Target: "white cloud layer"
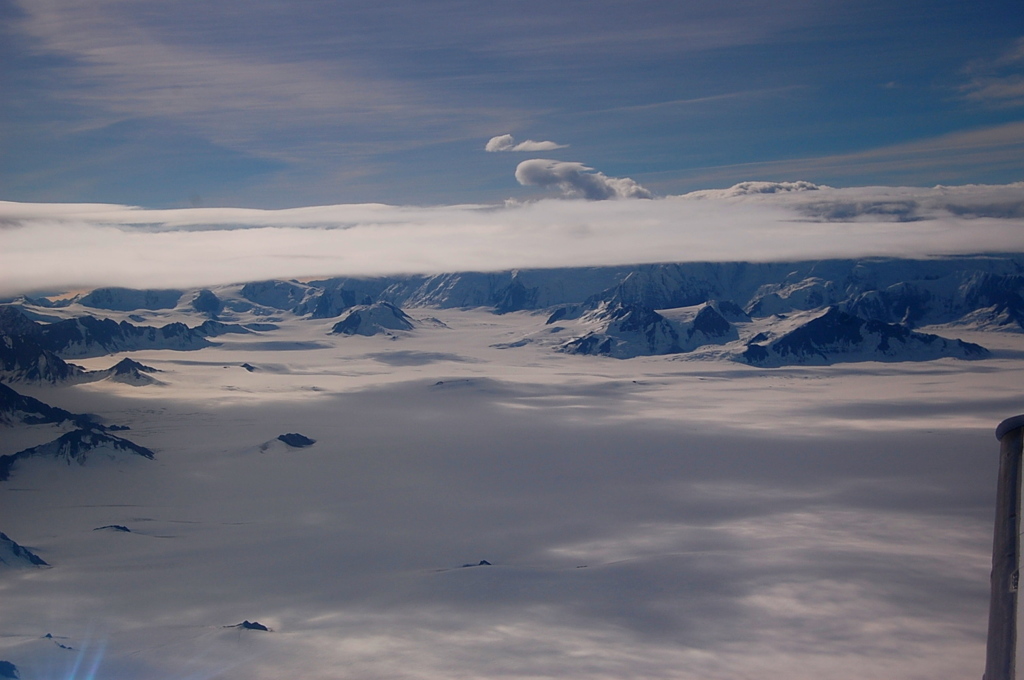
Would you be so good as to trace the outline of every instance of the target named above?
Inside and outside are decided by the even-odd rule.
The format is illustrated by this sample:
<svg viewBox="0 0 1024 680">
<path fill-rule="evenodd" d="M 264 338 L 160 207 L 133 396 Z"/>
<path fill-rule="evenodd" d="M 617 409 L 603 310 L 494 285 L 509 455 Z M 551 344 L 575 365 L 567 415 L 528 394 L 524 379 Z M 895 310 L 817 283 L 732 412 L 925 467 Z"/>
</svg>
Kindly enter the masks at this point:
<svg viewBox="0 0 1024 680">
<path fill-rule="evenodd" d="M 1024 182 L 1010 185 L 921 188 L 874 187 L 839 190 L 809 185 L 801 191 L 754 192 L 737 188 L 645 201 L 583 201 L 549 200 L 504 206 L 461 205 L 422 207 L 357 204 L 270 210 L 227 208 L 151 210 L 116 205 L 0 203 L 0 295 L 112 285 L 132 287 L 187 287 L 275 278 L 341 275 L 361 276 L 631 264 L 674 261 L 777 261 L 842 257 L 887 256 L 915 257 L 986 252 L 1020 252 L 1024 243 Z"/>
<path fill-rule="evenodd" d="M 652 193 L 630 178 L 611 178 L 580 163 L 540 159 L 531 159 L 520 163 L 514 173 L 519 184 L 546 187 L 557 187 L 568 197 L 577 198 L 581 197 L 591 200 L 602 200 L 616 198 L 653 198 Z"/>
<path fill-rule="evenodd" d="M 541 141 L 527 140 L 517 144 L 511 133 L 497 136 L 491 138 L 485 146 L 485 150 L 489 152 L 532 152 L 545 151 L 565 148 L 569 145 L 560 144 L 552 141 Z"/>
</svg>

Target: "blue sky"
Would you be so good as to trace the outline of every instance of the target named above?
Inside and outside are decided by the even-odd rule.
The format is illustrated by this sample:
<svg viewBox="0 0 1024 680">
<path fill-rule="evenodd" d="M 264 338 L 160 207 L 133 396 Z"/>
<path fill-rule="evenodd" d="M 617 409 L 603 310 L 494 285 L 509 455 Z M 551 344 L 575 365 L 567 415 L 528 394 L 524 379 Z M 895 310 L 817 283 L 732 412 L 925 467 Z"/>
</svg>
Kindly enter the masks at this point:
<svg viewBox="0 0 1024 680">
<path fill-rule="evenodd" d="M 753 180 L 806 180 L 838 186 L 1003 183 L 1024 180 L 1024 12 L 1013 2 L 790 0 L 773 2 L 635 1 L 491 2 L 454 0 L 298 1 L 0 0 L 0 200 L 112 202 L 155 207 L 216 206 L 278 207 L 372 201 L 409 205 L 491 202 L 551 195 L 551 187 L 519 185 L 517 164 L 535 157 L 582 164 L 615 179 L 629 177 L 659 196 Z M 565 146 L 543 151 L 487 153 L 487 140 L 503 134 Z"/>
</svg>

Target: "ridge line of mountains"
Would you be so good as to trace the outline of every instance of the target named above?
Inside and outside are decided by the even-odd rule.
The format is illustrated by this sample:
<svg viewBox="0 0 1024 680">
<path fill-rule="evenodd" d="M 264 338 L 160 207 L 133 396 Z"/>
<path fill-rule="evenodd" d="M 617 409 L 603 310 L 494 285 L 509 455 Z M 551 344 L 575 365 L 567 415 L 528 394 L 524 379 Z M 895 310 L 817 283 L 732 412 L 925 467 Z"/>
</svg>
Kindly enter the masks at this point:
<svg viewBox="0 0 1024 680">
<path fill-rule="evenodd" d="M 75 414 L 23 394 L 0 382 L 0 425 L 9 427 L 20 425 L 67 425 L 70 429 L 49 442 L 28 448 L 12 454 L 0 455 L 0 482 L 6 481 L 18 462 L 29 458 L 42 457 L 83 464 L 91 452 L 99 450 L 137 455 L 152 460 L 155 454 L 150 450 L 111 432 L 128 429 L 122 426 L 106 426 L 87 414 Z"/>
<path fill-rule="evenodd" d="M 727 262 L 675 263 L 629 267 L 599 267 L 364 278 L 342 277 L 307 282 L 270 280 L 200 290 L 103 288 L 62 300 L 22 297 L 0 309 L 0 358 L 29 353 L 28 345 L 43 349 L 48 377 L 39 365 L 18 376 L 5 363 L 0 374 L 10 380 L 64 381 L 75 375 L 62 375 L 59 360 L 141 349 L 196 349 L 210 345 L 211 336 L 268 330 L 274 326 L 251 322 L 252 318 L 272 320 L 284 313 L 307 319 L 339 319 L 332 332 L 343 335 L 403 334 L 417 327 L 404 308 L 488 308 L 496 314 L 524 311 L 548 313 L 548 325 L 575 323 L 580 332 L 561 341 L 555 349 L 564 353 L 604 355 L 617 358 L 694 352 L 698 348 L 729 347 L 728 358 L 758 366 L 862 360 L 901 361 L 946 357 L 979 358 L 988 354 L 981 346 L 918 331 L 924 326 L 956 326 L 971 330 L 1024 332 L 1024 254 L 1011 254 L 911 259 L 881 258 L 768 263 Z M 177 323 L 157 328 L 84 316 L 42 325 L 26 317 L 24 311 L 72 305 L 99 310 L 138 312 L 180 309 L 206 319 L 193 328 Z M 248 319 L 250 324 L 228 323 Z"/>
</svg>

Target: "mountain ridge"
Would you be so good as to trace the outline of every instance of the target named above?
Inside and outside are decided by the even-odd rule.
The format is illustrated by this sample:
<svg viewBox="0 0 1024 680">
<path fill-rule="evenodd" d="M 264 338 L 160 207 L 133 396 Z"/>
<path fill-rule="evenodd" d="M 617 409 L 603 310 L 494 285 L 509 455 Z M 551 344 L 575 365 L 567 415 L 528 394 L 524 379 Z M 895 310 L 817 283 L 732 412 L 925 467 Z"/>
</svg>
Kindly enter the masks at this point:
<svg viewBox="0 0 1024 680">
<path fill-rule="evenodd" d="M 556 349 L 573 354 L 596 354 L 618 358 L 685 353 L 701 348 L 743 344 L 752 348 L 744 361 L 760 355 L 757 346 L 782 351 L 774 326 L 787 317 L 835 309 L 865 322 L 900 326 L 909 331 L 925 326 L 955 326 L 990 331 L 1024 333 L 1024 253 L 911 259 L 891 258 L 837 259 L 775 263 L 719 262 L 669 263 L 634 266 L 519 270 L 360 278 L 340 277 L 311 281 L 268 280 L 179 293 L 177 310 L 209 317 L 193 329 L 177 322 L 157 328 L 82 317 L 42 324 L 0 310 L 0 327 L 60 356 L 86 356 L 140 348 L 191 349 L 207 346 L 209 337 L 231 332 L 248 333 L 252 327 L 227 322 L 253 315 L 272 321 L 275 315 L 289 314 L 310 320 L 339 318 L 333 333 L 367 335 L 415 332 L 415 324 L 402 308 L 486 308 L 497 314 L 547 311 L 549 324 L 560 322 L 579 328 L 574 337 L 561 339 Z M 878 350 L 888 360 L 898 360 L 901 350 L 918 357 L 923 346 L 944 347 L 937 355 L 976 358 L 984 354 L 952 343 L 929 343 L 914 335 L 903 336 L 887 326 L 872 326 L 869 332 L 893 338 L 894 348 Z M 824 353 L 843 361 L 872 354 L 850 346 Z M 155 297 L 121 288 L 117 306 Z M 775 354 L 772 363 L 796 356 L 795 352 Z M 763 326 L 767 337 L 743 329 L 755 325 Z"/>
</svg>

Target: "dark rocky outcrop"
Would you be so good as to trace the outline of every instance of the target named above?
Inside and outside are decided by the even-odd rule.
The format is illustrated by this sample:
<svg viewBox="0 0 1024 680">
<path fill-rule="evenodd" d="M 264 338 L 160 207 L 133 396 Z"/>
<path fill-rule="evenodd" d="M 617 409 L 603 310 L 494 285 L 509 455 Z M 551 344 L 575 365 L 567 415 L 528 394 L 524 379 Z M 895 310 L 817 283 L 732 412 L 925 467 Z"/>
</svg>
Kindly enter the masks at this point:
<svg viewBox="0 0 1024 680">
<path fill-rule="evenodd" d="M 206 315 L 212 319 L 217 319 L 223 309 L 223 302 L 211 291 L 207 289 L 201 289 L 193 298 L 189 305 L 196 311 Z"/>
<path fill-rule="evenodd" d="M 310 286 L 291 281 L 270 280 L 248 283 L 243 286 L 240 293 L 243 298 L 258 305 L 278 310 L 292 310 L 302 303 L 311 292 Z"/>
<path fill-rule="evenodd" d="M 832 306 L 823 314 L 803 324 L 766 345 L 750 344 L 741 356 L 745 362 L 758 365 L 825 364 L 846 361 L 923 361 L 947 357 L 967 359 L 982 358 L 988 355 L 988 350 L 978 345 L 913 331 L 902 325 L 862 319 Z"/>
<path fill-rule="evenodd" d="M 238 325 L 209 320 L 192 329 L 182 323 L 173 323 L 158 327 L 134 325 L 126 321 L 116 322 L 112 320 L 85 316 L 43 324 L 29 319 L 21 310 L 11 306 L 0 307 L 0 334 L 12 339 L 6 343 L 7 349 L 0 345 L 0 361 L 7 355 L 17 355 L 19 365 L 38 363 L 41 352 L 48 352 L 62 359 L 93 357 L 117 352 L 153 349 L 192 350 L 212 345 L 207 338 L 230 333 L 251 333 L 248 329 Z M 44 358 L 48 363 L 51 359 L 47 354 Z"/>
<path fill-rule="evenodd" d="M 481 560 L 476 563 L 468 563 L 461 565 L 461 568 L 468 568 L 480 566 L 492 566 L 492 563 L 486 560 Z"/>
<path fill-rule="evenodd" d="M 115 455 L 135 455 L 150 459 L 154 459 L 154 453 L 150 450 L 126 439 L 105 432 L 97 427 L 72 430 L 62 435 L 53 441 L 12 454 L 0 456 L 0 482 L 8 479 L 14 467 L 19 461 L 35 457 L 47 458 L 62 461 L 69 465 L 75 463 L 84 466 L 92 456 L 100 454 Z"/>
<path fill-rule="evenodd" d="M 619 358 L 628 358 L 643 355 L 658 355 L 682 352 L 679 332 L 674 324 L 652 309 L 637 305 L 616 303 L 605 303 L 595 311 L 583 317 L 585 321 L 599 322 L 599 329 L 565 342 L 559 347 L 560 351 L 572 354 L 604 355 Z"/>
<path fill-rule="evenodd" d="M 0 333 L 0 380 L 15 383 L 43 383 L 54 384 L 74 379 L 85 372 L 79 367 L 66 362 L 55 353 L 43 347 L 32 336 L 14 336 Z"/>
<path fill-rule="evenodd" d="M 243 622 L 230 626 L 224 626 L 227 628 L 234 628 L 242 630 L 250 630 L 267 632 L 271 632 L 270 628 L 256 621 L 252 621 L 244 620 Z"/>
<path fill-rule="evenodd" d="M 36 567 L 49 566 L 48 563 L 31 551 L 15 542 L 2 532 L 0 532 L 0 566 L 12 568 Z"/>
<path fill-rule="evenodd" d="M 159 381 L 147 374 L 162 372 L 157 369 L 139 363 L 129 358 L 124 358 L 119 362 L 105 372 L 110 380 L 126 384 L 135 385 L 144 385 L 159 384 Z"/>
<path fill-rule="evenodd" d="M 381 334 L 394 336 L 394 331 L 412 331 L 415 327 L 413 321 L 407 314 L 396 306 L 386 302 L 381 302 L 366 306 L 359 306 L 352 308 L 344 318 L 332 327 L 332 333 L 344 335 L 356 335 L 371 336 Z"/>
<path fill-rule="evenodd" d="M 78 299 L 77 302 L 83 306 L 114 311 L 152 310 L 173 309 L 177 304 L 183 293 L 179 290 L 163 289 L 140 290 L 124 288 L 109 287 L 96 289 Z"/>
<path fill-rule="evenodd" d="M 84 426 L 90 421 L 86 416 L 78 415 L 56 407 L 51 406 L 35 398 L 23 395 L 6 385 L 0 382 L 0 424 L 14 425 L 19 424 L 33 425 L 44 424 L 54 424 L 69 421 L 78 423 Z"/>
<path fill-rule="evenodd" d="M 298 433 L 287 433 L 278 436 L 277 439 L 291 447 L 298 448 L 308 447 L 316 443 L 316 440 L 310 438 Z"/>
</svg>

